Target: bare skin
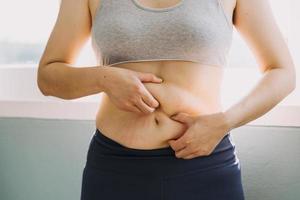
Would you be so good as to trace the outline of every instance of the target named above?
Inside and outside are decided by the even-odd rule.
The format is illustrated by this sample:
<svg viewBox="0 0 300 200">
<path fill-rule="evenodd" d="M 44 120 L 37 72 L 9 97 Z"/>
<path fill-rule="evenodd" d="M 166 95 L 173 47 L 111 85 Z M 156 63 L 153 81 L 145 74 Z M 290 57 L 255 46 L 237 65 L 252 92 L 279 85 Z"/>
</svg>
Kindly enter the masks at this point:
<svg viewBox="0 0 300 200">
<path fill-rule="evenodd" d="M 72 99 L 103 92 L 103 97 L 96 118 L 96 127 L 107 136 L 127 147 L 138 149 L 153 149 L 165 147 L 170 145 L 176 152 L 177 157 L 189 159 L 203 155 L 209 155 L 217 144 L 229 130 L 245 124 L 263 115 L 277 104 L 295 88 L 295 77 L 294 66 L 290 54 L 279 30 L 275 23 L 268 4 L 265 0 L 223 0 L 223 6 L 228 17 L 233 19 L 233 24 L 251 48 L 259 64 L 260 71 L 265 75 L 249 94 L 224 112 L 221 104 L 220 93 L 223 71 L 222 67 L 205 65 L 188 61 L 146 61 L 120 64 L 108 66 L 98 66 L 78 68 L 72 66 L 81 48 L 90 36 L 90 32 L 96 9 L 100 4 L 102 0 L 62 0 L 59 16 L 39 65 L 38 78 L 38 85 L 44 95 L 50 95 L 66 99 Z M 148 0 L 139 0 L 140 4 L 146 7 L 164 8 L 177 4 L 179 0 L 158 1 Z"/>
</svg>

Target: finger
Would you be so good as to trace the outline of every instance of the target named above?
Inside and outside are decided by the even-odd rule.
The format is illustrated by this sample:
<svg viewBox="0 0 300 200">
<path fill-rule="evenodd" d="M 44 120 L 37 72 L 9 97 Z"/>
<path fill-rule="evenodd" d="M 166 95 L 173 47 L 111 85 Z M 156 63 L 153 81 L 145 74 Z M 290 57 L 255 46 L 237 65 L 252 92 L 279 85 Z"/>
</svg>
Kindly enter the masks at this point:
<svg viewBox="0 0 300 200">
<path fill-rule="evenodd" d="M 187 134 L 184 134 L 184 135 L 179 138 L 180 139 L 174 140 L 169 140 L 169 143 L 174 150 L 177 151 L 178 151 L 186 147 L 191 141 L 187 140 L 185 135 Z"/>
<path fill-rule="evenodd" d="M 128 111 L 133 112 L 140 114 L 143 112 L 135 105 L 130 105 Z"/>
<path fill-rule="evenodd" d="M 160 83 L 164 80 L 158 77 L 154 74 L 150 73 L 137 72 L 138 74 L 139 79 L 143 82 L 155 82 Z"/>
<path fill-rule="evenodd" d="M 193 117 L 185 113 L 179 113 L 173 116 L 171 116 L 171 118 L 177 121 L 179 121 L 188 125 L 189 126 L 193 123 L 194 119 Z"/>
<path fill-rule="evenodd" d="M 127 102 L 128 103 L 124 103 L 126 104 L 121 107 L 117 107 L 119 108 L 126 111 L 131 112 L 140 113 L 138 114 L 142 113 L 140 109 L 138 107 L 137 108 L 135 104 Z"/>
<path fill-rule="evenodd" d="M 184 157 L 181 158 L 185 159 L 191 159 L 199 156 L 197 152 L 193 153 L 192 153 Z"/>
<path fill-rule="evenodd" d="M 147 114 L 152 112 L 156 109 L 150 107 L 146 104 L 144 102 L 141 98 L 135 105 L 139 108 L 142 112 Z"/>
<path fill-rule="evenodd" d="M 186 144 L 177 143 L 175 146 L 174 142 L 175 144 L 175 140 L 170 140 L 168 141 L 173 150 L 177 152 L 178 151 L 186 147 Z"/>
<path fill-rule="evenodd" d="M 187 145 L 185 148 L 179 151 L 175 152 L 176 156 L 176 157 L 181 158 L 189 155 L 195 152 L 195 150 L 190 146 L 192 145 Z"/>
<path fill-rule="evenodd" d="M 159 106 L 159 103 L 147 89 L 145 87 L 145 89 L 142 95 L 142 99 L 145 103 L 151 107 L 155 108 Z"/>
</svg>

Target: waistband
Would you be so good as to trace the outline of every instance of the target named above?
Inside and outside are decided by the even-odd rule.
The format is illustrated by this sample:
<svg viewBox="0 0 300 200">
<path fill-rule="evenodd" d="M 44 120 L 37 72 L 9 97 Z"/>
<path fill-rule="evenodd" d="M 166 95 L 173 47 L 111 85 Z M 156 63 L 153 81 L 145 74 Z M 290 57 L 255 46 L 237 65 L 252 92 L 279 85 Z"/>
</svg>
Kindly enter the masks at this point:
<svg viewBox="0 0 300 200">
<path fill-rule="evenodd" d="M 175 157 L 175 151 L 170 146 L 156 149 L 135 149 L 123 146 L 105 135 L 99 130 L 97 128 L 91 140 L 87 158 L 87 166 L 92 166 L 92 167 L 107 171 L 112 171 L 122 173 L 150 175 L 160 174 L 165 176 L 183 173 L 190 171 L 201 170 L 206 170 L 218 167 L 237 164 L 238 160 L 235 151 L 235 144 L 232 142 L 230 132 L 225 136 L 210 155 L 206 156 L 201 156 L 191 159 L 184 159 Z"/>
<path fill-rule="evenodd" d="M 104 135 L 102 131 L 97 128 L 93 136 L 97 142 L 98 142 L 114 151 L 111 151 L 112 155 L 121 155 L 142 156 L 173 156 L 175 152 L 174 151 L 171 147 L 171 146 L 161 148 L 153 149 L 136 149 L 128 147 L 125 146 Z M 224 137 L 216 147 L 212 153 L 213 154 L 223 151 L 227 150 L 226 149 L 235 147 L 235 145 L 232 141 L 231 137 L 231 133 L 229 131 Z"/>
</svg>

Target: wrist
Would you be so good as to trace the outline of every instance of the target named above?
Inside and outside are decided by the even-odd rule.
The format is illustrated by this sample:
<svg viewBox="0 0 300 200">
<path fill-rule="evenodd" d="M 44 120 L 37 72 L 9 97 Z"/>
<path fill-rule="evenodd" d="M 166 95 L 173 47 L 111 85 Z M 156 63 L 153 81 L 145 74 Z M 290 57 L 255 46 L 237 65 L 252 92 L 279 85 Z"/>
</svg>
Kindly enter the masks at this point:
<svg viewBox="0 0 300 200">
<path fill-rule="evenodd" d="M 109 83 L 109 79 L 110 75 L 109 75 L 111 71 L 111 68 L 107 66 L 100 66 L 99 68 L 99 72 L 98 85 L 101 90 L 101 91 L 106 92 L 107 92 L 108 87 L 107 84 Z"/>
<path fill-rule="evenodd" d="M 224 111 L 226 112 L 222 112 L 223 118 L 223 122 L 225 127 L 227 128 L 228 132 L 232 130 L 234 127 L 234 125 L 231 119 L 231 116 L 228 111 Z"/>
</svg>

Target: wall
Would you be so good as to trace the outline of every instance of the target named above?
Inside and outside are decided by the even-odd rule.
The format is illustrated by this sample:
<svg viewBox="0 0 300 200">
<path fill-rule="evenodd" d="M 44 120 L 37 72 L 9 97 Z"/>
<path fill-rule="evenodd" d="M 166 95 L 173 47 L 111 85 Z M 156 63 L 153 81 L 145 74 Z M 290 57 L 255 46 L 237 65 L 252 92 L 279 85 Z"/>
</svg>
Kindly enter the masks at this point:
<svg viewBox="0 0 300 200">
<path fill-rule="evenodd" d="M 79 199 L 81 182 L 81 177 L 90 138 L 94 132 L 95 126 L 93 121 L 25 119 L 14 118 L 10 119 L 0 118 L 0 125 L 1 129 L 0 140 L 0 199 L 7 200 L 72 200 Z M 246 196 L 246 200 L 295 200 L 300 199 L 300 148 L 299 144 L 300 138 L 300 128 L 266 127 L 245 126 L 240 128 L 232 130 L 232 136 L 241 165 L 243 182 Z"/>
</svg>

